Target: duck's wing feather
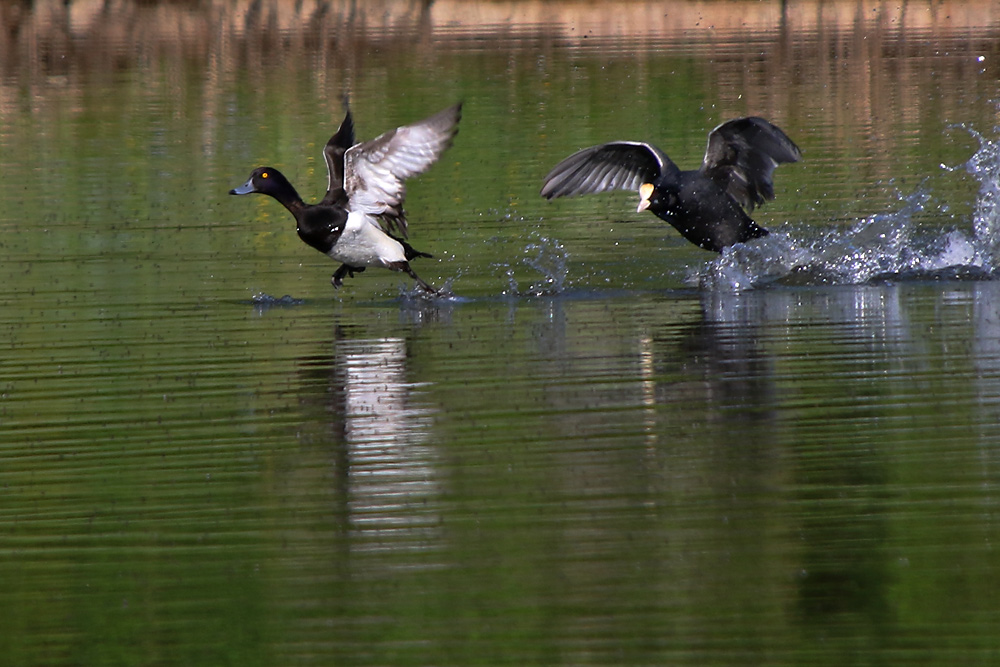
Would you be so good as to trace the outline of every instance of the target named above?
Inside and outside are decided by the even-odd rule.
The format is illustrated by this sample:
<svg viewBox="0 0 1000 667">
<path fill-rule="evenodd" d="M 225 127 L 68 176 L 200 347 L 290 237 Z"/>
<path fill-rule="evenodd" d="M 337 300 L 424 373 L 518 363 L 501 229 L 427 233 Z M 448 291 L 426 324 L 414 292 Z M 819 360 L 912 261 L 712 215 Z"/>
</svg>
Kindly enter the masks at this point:
<svg viewBox="0 0 1000 667">
<path fill-rule="evenodd" d="M 355 141 L 353 118 L 348 108 L 345 117 L 336 133 L 330 139 L 324 148 L 324 156 L 328 172 L 328 189 L 321 203 L 326 204 L 341 203 L 346 205 L 346 196 L 344 188 L 344 181 L 345 153 L 354 145 Z"/>
<path fill-rule="evenodd" d="M 451 144 L 461 115 L 461 103 L 419 122 L 389 131 L 372 140 L 353 146 L 346 151 L 344 166 L 344 186 L 350 201 L 349 206 L 352 211 L 361 211 L 382 220 L 390 232 L 394 229 L 405 237 L 407 233 L 407 225 L 403 208 L 405 193 L 404 180 L 427 170 Z"/>
<path fill-rule="evenodd" d="M 791 139 L 778 127 L 759 117 L 745 117 L 723 123 L 710 132 L 701 171 L 712 179 L 748 211 L 774 198 L 773 177 L 774 169 L 782 163 L 799 161 L 802 152 Z"/>
<path fill-rule="evenodd" d="M 664 174 L 678 171 L 677 166 L 661 151 L 649 143 L 628 141 L 616 141 L 583 149 L 562 160 L 545 177 L 540 194 L 548 199 L 617 190 L 638 190 L 643 183 L 654 181 Z"/>
</svg>

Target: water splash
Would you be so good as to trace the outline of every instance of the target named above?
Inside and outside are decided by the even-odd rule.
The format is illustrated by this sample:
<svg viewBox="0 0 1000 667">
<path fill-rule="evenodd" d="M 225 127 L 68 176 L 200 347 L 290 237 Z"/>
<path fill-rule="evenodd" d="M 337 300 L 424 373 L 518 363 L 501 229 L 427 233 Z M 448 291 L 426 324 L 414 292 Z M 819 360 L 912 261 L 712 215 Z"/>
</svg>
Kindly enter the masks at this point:
<svg viewBox="0 0 1000 667">
<path fill-rule="evenodd" d="M 823 282 L 838 284 L 864 284 L 879 276 L 901 274 L 918 270 L 932 271 L 942 268 L 947 256 L 935 247 L 936 242 L 927 243 L 918 239 L 915 217 L 932 207 L 931 197 L 923 183 L 913 194 L 900 197 L 901 207 L 896 211 L 874 215 L 859 222 L 846 232 L 829 233 L 811 245 L 808 265 L 796 267 L 797 272 L 819 276 Z"/>
<path fill-rule="evenodd" d="M 725 249 L 718 258 L 710 262 L 699 271 L 688 276 L 687 283 L 712 292 L 740 291 L 772 282 L 791 274 L 799 266 L 808 265 L 812 256 L 808 249 L 800 247 L 791 236 L 779 233 L 773 233 L 764 239 L 745 244 L 740 244 Z"/>
<path fill-rule="evenodd" d="M 536 236 L 534 240 L 525 246 L 520 264 L 531 268 L 540 275 L 540 280 L 533 281 L 526 289 L 522 290 L 516 277 L 515 267 L 509 264 L 498 265 L 503 271 L 508 285 L 503 294 L 523 296 L 550 296 L 564 292 L 569 271 L 568 264 L 568 254 L 560 241 L 546 236 Z"/>
<path fill-rule="evenodd" d="M 247 303 L 253 306 L 257 315 L 262 315 L 272 308 L 278 308 L 296 306 L 304 304 L 304 300 L 295 298 L 289 295 L 285 295 L 281 297 L 275 297 L 262 292 L 254 294 Z"/>
<path fill-rule="evenodd" d="M 436 292 L 429 292 L 424 289 L 414 281 L 400 282 L 398 289 L 398 296 L 405 302 L 413 301 L 420 302 L 434 303 L 446 301 L 460 301 L 462 297 L 458 297 L 453 290 L 455 277 L 446 278 L 441 284 L 434 285 Z"/>
<path fill-rule="evenodd" d="M 932 236 L 921 233 L 918 217 L 925 214 L 947 214 L 947 205 L 936 204 L 925 181 L 911 194 L 899 196 L 900 207 L 895 211 L 874 215 L 860 221 L 846 231 L 836 230 L 810 242 L 801 242 L 787 234 L 775 231 L 768 237 L 728 248 L 699 272 L 689 277 L 688 282 L 713 291 L 738 291 L 775 282 L 786 284 L 862 284 L 892 280 L 943 279 L 956 280 L 978 280 L 995 278 L 1000 251 L 1000 139 L 990 139 L 970 128 L 959 125 L 979 141 L 979 148 L 967 162 L 957 167 L 941 166 L 948 171 L 964 170 L 978 180 L 980 186 L 974 210 L 970 234 L 958 229 Z"/>
<path fill-rule="evenodd" d="M 957 126 L 966 131 L 979 142 L 979 148 L 964 166 L 966 171 L 979 181 L 980 187 L 973 215 L 973 228 L 978 252 L 990 261 L 991 268 L 995 268 L 995 261 L 1000 254 L 1000 142 L 996 139 L 989 139 L 973 129 L 965 126 Z M 1000 128 L 995 128 L 994 132 L 1000 135 Z"/>
<path fill-rule="evenodd" d="M 563 292 L 568 274 L 567 253 L 561 242 L 543 236 L 535 243 L 529 243 L 525 248 L 526 257 L 522 259 L 522 263 L 540 273 L 543 279 L 541 283 L 533 283 L 528 289 L 528 293 L 534 296 L 557 294 Z"/>
<path fill-rule="evenodd" d="M 274 297 L 262 292 L 253 295 L 249 302 L 252 305 L 260 307 L 287 306 L 301 305 L 306 302 L 304 300 L 295 298 L 289 295 L 285 295 L 281 297 Z"/>
</svg>

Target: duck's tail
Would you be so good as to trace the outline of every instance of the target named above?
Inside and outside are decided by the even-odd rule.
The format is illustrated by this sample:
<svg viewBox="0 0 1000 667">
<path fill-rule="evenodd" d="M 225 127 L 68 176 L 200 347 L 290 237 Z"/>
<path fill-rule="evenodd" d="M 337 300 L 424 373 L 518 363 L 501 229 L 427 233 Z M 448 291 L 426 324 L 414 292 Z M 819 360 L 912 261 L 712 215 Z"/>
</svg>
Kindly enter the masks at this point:
<svg viewBox="0 0 1000 667">
<path fill-rule="evenodd" d="M 419 251 L 414 248 L 406 241 L 393 235 L 389 235 L 395 240 L 402 245 L 404 252 L 405 259 L 408 261 L 419 257 L 432 258 L 431 254 Z"/>
</svg>

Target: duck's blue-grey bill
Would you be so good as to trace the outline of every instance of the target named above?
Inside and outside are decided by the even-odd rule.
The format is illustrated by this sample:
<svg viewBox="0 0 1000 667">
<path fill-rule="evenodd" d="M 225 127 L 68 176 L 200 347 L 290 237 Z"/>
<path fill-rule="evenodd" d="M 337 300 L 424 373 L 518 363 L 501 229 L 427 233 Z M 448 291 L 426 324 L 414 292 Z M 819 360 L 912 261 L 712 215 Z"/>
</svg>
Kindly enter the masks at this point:
<svg viewBox="0 0 1000 667">
<path fill-rule="evenodd" d="M 236 188 L 233 188 L 230 192 L 231 195 L 241 195 L 248 194 L 252 193 L 256 191 L 252 182 L 252 180 L 248 180 L 245 184 Z"/>
</svg>

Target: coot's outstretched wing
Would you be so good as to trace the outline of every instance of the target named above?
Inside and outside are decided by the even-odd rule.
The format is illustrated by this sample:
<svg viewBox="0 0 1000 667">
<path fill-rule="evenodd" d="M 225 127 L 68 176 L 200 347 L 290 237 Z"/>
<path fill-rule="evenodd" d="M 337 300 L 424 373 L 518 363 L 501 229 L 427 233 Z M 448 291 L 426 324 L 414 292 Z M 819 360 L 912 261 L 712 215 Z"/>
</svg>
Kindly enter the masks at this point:
<svg viewBox="0 0 1000 667">
<path fill-rule="evenodd" d="M 778 127 L 759 117 L 745 117 L 723 123 L 710 132 L 701 171 L 729 193 L 739 204 L 749 211 L 774 197 L 772 174 L 775 168 L 782 163 L 799 161 L 801 152 L 794 142 Z"/>
<path fill-rule="evenodd" d="M 648 143 L 628 141 L 616 141 L 580 150 L 558 163 L 544 179 L 541 195 L 549 199 L 560 197 L 603 192 L 611 190 L 626 190 L 637 191 L 642 184 L 659 180 L 664 175 L 678 173 L 678 168 L 662 151 Z"/>
<path fill-rule="evenodd" d="M 347 198 L 344 188 L 344 180 L 345 154 L 355 143 L 354 127 L 351 112 L 347 108 L 345 117 L 336 133 L 330 139 L 324 148 L 324 155 L 328 172 L 328 189 L 321 203 L 326 204 L 339 203 L 346 206 Z"/>
<path fill-rule="evenodd" d="M 396 230 L 403 236 L 407 236 L 407 224 L 403 207 L 405 196 L 405 179 L 425 172 L 452 143 L 461 114 L 461 103 L 416 123 L 391 130 L 371 140 L 356 145 L 348 149 L 344 157 L 344 187 L 350 202 L 350 211 L 361 211 L 384 222 L 388 231 Z"/>
</svg>

